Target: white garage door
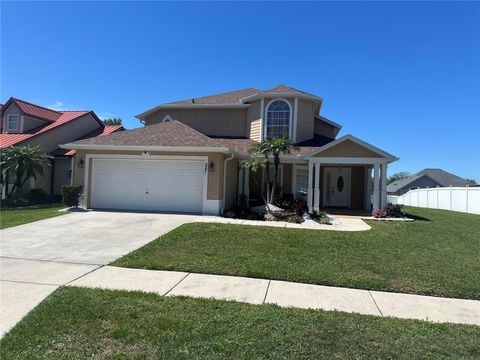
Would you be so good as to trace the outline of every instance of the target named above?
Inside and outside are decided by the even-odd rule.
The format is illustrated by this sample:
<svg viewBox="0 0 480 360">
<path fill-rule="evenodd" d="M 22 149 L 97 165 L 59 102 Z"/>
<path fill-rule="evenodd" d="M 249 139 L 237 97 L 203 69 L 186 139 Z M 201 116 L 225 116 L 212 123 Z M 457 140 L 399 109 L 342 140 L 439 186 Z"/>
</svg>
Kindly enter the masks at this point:
<svg viewBox="0 0 480 360">
<path fill-rule="evenodd" d="M 203 206 L 205 177 L 203 160 L 154 160 L 132 159 L 94 159 L 92 168 L 91 204 L 92 208 L 154 211 L 191 212 L 201 213 Z"/>
</svg>

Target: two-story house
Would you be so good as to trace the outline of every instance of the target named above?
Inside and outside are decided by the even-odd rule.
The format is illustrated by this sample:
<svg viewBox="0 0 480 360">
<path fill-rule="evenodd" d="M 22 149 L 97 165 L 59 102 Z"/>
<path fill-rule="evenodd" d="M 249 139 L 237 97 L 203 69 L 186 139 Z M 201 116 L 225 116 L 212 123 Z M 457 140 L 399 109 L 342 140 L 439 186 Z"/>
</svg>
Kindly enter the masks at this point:
<svg viewBox="0 0 480 360">
<path fill-rule="evenodd" d="M 50 109 L 12 97 L 5 104 L 0 106 L 0 151 L 12 146 L 22 146 L 26 145 L 39 146 L 52 155 L 54 159 L 50 167 L 43 169 L 43 174 L 35 179 L 31 178 L 20 192 L 26 192 L 32 188 L 40 188 L 49 194 L 60 195 L 62 186 L 72 182 L 74 169 L 72 165 L 75 152 L 59 148 L 59 144 L 92 137 L 108 135 L 113 132 L 124 130 L 123 126 L 105 126 L 93 111 L 60 111 Z M 2 183 L 2 197 L 4 196 L 8 185 Z M 13 184 L 13 178 L 8 182 Z"/>
<path fill-rule="evenodd" d="M 281 157 L 278 183 L 281 193 L 307 200 L 310 211 L 328 207 L 340 207 L 356 209 L 377 209 L 386 206 L 386 174 L 388 164 L 398 158 L 351 135 L 336 138 L 341 126 L 320 115 L 323 98 L 282 85 L 268 90 L 246 89 L 158 105 L 138 115 L 145 127 L 101 137 L 83 140 L 64 145 L 66 149 L 77 150 L 75 162 L 85 164 L 83 171 L 76 171 L 74 182 L 83 185 L 85 193 L 84 206 L 92 208 L 166 211 L 218 214 L 238 203 L 241 198 L 256 198 L 264 191 L 265 176 L 261 173 L 251 174 L 249 169 L 241 166 L 241 160 L 250 158 L 252 145 L 267 137 L 272 138 L 288 135 L 298 146 L 298 150 Z"/>
</svg>

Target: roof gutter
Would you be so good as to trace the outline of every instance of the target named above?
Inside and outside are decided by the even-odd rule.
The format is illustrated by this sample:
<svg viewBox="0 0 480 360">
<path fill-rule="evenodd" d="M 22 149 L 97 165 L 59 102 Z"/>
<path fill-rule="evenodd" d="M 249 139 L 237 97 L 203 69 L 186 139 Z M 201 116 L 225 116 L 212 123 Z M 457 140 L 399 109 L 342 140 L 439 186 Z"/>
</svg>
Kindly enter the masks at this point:
<svg viewBox="0 0 480 360">
<path fill-rule="evenodd" d="M 235 157 L 235 154 L 232 152 L 230 157 L 229 157 L 224 160 L 223 179 L 223 195 L 221 213 L 223 216 L 225 208 L 226 188 L 226 182 L 227 166 L 227 162 L 231 160 Z"/>
<path fill-rule="evenodd" d="M 110 151 L 146 151 L 185 152 L 204 152 L 227 153 L 233 152 L 227 147 L 189 147 L 167 146 L 128 146 L 106 145 L 77 144 L 76 144 L 69 143 L 63 144 L 58 146 L 63 149 L 82 150 Z"/>
</svg>

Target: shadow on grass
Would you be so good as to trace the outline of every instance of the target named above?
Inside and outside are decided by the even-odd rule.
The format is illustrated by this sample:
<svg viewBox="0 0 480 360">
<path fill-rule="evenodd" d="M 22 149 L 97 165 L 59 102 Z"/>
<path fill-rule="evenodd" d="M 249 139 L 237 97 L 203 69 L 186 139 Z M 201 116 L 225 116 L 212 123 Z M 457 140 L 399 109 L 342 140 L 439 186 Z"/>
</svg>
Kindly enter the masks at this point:
<svg viewBox="0 0 480 360">
<path fill-rule="evenodd" d="M 405 216 L 408 218 L 415 219 L 413 220 L 420 221 L 432 221 L 428 218 L 427 218 L 420 216 L 408 213 L 407 211 L 405 214 Z"/>
</svg>

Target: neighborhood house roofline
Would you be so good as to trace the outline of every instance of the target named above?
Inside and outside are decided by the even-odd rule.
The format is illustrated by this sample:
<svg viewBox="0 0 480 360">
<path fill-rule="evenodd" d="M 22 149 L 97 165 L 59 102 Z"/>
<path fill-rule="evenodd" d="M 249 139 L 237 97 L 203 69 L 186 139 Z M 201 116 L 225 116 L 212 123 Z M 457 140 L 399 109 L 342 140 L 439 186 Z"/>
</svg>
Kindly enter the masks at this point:
<svg viewBox="0 0 480 360">
<path fill-rule="evenodd" d="M 162 104 L 154 107 L 140 114 L 136 115 L 136 118 L 143 120 L 149 115 L 159 110 L 166 109 L 240 109 L 247 108 L 251 106 L 250 104 L 235 103 L 225 104 L 197 104 L 193 103 L 191 104 Z"/>
<path fill-rule="evenodd" d="M 315 119 L 316 118 L 335 127 L 339 129 L 343 128 L 341 127 L 343 126 L 339 124 L 328 119 L 324 117 L 319 115 L 315 115 Z"/>
<path fill-rule="evenodd" d="M 347 140 L 353 141 L 359 145 L 364 147 L 386 158 L 389 162 L 393 162 L 399 159 L 393 155 L 378 148 L 364 141 L 357 138 L 350 134 L 344 136 L 323 146 L 318 148 L 304 156 L 305 159 L 309 159 L 318 153 L 330 148 L 343 142 Z"/>
</svg>

